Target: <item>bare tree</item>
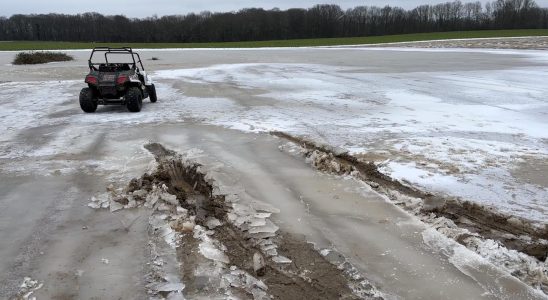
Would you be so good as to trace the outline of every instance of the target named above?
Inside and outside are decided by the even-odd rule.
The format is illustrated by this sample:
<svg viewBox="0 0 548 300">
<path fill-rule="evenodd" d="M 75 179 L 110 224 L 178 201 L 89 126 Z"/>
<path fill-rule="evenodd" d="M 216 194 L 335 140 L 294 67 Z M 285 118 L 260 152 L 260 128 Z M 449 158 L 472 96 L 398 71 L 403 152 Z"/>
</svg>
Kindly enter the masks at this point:
<svg viewBox="0 0 548 300">
<path fill-rule="evenodd" d="M 120 15 L 106 16 L 96 13 L 86 13 L 74 15 L 53 14 L 25 15 L 14 15 L 8 18 L 0 16 L 0 40 L 80 41 L 91 42 L 215 42 L 307 38 L 359 36 L 461 30 L 528 28 L 548 28 L 548 9 L 541 8 L 532 0 L 496 0 L 483 6 L 479 1 L 464 3 L 458 0 L 434 5 L 422 5 L 410 10 L 389 6 L 382 7 L 368 6 L 360 6 L 344 11 L 337 5 L 316 5 L 309 9 L 267 10 L 256 8 L 243 9 L 235 12 L 213 13 L 207 11 L 196 14 L 177 15 L 136 19 Z"/>
</svg>

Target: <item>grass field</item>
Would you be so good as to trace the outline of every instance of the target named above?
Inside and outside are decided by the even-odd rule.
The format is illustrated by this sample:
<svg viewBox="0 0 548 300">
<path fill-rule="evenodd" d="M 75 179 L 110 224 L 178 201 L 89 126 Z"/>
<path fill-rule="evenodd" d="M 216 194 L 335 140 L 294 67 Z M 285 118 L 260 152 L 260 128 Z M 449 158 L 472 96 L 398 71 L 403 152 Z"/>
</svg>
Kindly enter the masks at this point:
<svg viewBox="0 0 548 300">
<path fill-rule="evenodd" d="M 196 43 L 93 43 L 71 42 L 49 42 L 27 41 L 0 41 L 0 51 L 17 50 L 50 50 L 73 49 L 88 49 L 97 46 L 108 46 L 113 47 L 128 46 L 136 48 L 246 48 L 269 47 L 292 47 L 346 45 L 369 44 L 400 42 L 447 39 L 472 38 L 507 37 L 534 36 L 548 36 L 548 29 L 528 29 L 524 30 L 499 30 L 465 31 L 427 33 L 396 35 L 338 38 L 301 39 L 289 40 L 255 41 L 243 42 Z"/>
</svg>

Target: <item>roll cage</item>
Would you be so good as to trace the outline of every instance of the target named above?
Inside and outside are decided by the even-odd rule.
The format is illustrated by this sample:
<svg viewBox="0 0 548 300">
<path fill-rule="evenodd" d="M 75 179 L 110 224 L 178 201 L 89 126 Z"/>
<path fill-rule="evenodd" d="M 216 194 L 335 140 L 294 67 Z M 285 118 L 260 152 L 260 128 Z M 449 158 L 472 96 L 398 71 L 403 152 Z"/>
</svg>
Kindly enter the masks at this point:
<svg viewBox="0 0 548 300">
<path fill-rule="evenodd" d="M 140 57 L 138 53 L 133 52 L 131 47 L 114 48 L 108 47 L 95 47 L 92 51 L 88 62 L 90 70 L 101 71 L 101 67 L 109 67 L 109 66 L 121 68 L 135 69 L 138 68 L 138 63 L 143 71 L 145 70 Z M 108 57 L 113 54 L 117 54 L 118 55 L 122 54 L 131 55 L 132 62 L 124 63 L 113 63 L 109 62 Z M 92 60 L 96 52 L 104 52 L 105 62 L 93 62 Z M 130 63 L 133 66 L 129 67 Z"/>
</svg>

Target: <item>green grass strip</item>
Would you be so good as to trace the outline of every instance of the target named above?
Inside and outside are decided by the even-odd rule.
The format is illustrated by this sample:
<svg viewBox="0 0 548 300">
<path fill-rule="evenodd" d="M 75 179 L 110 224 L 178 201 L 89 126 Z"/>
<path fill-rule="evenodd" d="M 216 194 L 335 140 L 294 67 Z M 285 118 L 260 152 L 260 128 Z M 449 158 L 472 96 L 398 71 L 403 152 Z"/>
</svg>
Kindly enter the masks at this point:
<svg viewBox="0 0 548 300">
<path fill-rule="evenodd" d="M 94 43 L 72 42 L 50 42 L 28 41 L 0 41 L 0 51 L 29 50 L 53 50 L 76 49 L 89 49 L 98 46 L 103 46 L 118 47 L 127 46 L 135 48 L 146 48 L 150 49 L 165 48 L 248 48 L 271 47 L 291 47 L 347 45 L 371 44 L 433 40 L 448 39 L 477 38 L 508 37 L 533 36 L 548 36 L 548 29 L 525 29 L 523 30 L 496 30 L 464 31 L 444 32 L 392 35 L 360 37 L 336 38 L 303 39 L 260 41 L 230 42 L 208 43 Z"/>
</svg>

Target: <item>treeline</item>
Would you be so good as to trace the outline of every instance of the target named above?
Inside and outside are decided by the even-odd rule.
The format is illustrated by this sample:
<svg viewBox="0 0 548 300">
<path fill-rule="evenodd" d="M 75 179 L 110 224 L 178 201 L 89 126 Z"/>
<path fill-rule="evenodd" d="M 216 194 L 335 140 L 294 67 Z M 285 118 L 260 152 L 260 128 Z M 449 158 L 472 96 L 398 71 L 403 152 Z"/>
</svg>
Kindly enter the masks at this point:
<svg viewBox="0 0 548 300">
<path fill-rule="evenodd" d="M 126 17 L 121 15 L 107 16 L 96 13 L 87 13 L 75 15 L 56 14 L 26 15 L 16 15 L 0 18 L 0 40 L 78 41 L 89 42 L 211 42 L 336 37 L 364 36 L 429 32 L 490 29 L 519 29 L 548 28 L 548 9 L 539 7 L 533 0 L 497 0 L 484 5 L 480 2 L 463 3 L 459 1 L 450 2 L 433 5 L 422 5 L 410 10 L 390 6 L 380 7 L 361 6 L 346 10 L 341 9 L 338 5 L 317 5 L 308 9 L 268 10 L 253 8 L 240 10 L 236 12 L 218 13 L 207 12 L 139 19 Z"/>
</svg>

